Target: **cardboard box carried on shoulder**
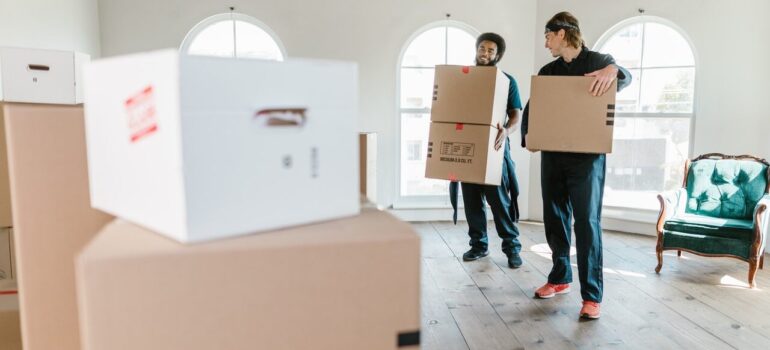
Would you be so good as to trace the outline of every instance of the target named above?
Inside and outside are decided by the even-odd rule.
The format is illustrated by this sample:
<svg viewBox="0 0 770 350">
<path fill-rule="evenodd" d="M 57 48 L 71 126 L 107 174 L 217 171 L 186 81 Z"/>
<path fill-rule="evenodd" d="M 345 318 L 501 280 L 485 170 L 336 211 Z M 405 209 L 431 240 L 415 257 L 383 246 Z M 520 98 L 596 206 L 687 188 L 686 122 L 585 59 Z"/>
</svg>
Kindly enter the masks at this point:
<svg viewBox="0 0 770 350">
<path fill-rule="evenodd" d="M 612 153 L 612 148 L 617 82 L 615 81 L 606 93 L 597 97 L 590 94 L 589 89 L 594 77 L 568 76 L 532 76 L 528 123 L 527 148 L 533 150 L 580 153 Z"/>
</svg>

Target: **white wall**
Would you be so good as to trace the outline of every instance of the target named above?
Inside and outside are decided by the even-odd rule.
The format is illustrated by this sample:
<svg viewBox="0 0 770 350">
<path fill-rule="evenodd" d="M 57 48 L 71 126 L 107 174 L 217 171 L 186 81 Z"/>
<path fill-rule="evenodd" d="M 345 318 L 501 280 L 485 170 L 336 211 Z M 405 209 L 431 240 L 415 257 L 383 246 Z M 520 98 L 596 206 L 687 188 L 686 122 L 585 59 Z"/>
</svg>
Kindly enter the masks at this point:
<svg viewBox="0 0 770 350">
<path fill-rule="evenodd" d="M 380 205 L 389 206 L 396 197 L 397 133 L 397 107 L 396 84 L 398 56 L 409 37 L 419 28 L 431 22 L 444 19 L 445 13 L 451 13 L 453 20 L 464 22 L 482 31 L 496 31 L 506 38 L 508 50 L 500 66 L 518 79 L 523 100 L 529 97 L 529 79 L 534 63 L 531 49 L 537 36 L 535 30 L 535 0 L 481 0 L 477 1 L 455 0 L 361 0 L 357 1 L 341 0 L 314 1 L 300 0 L 235 0 L 224 2 L 216 0 L 182 1 L 133 0 L 99 0 L 102 54 L 106 56 L 170 47 L 178 47 L 189 29 L 208 16 L 229 11 L 226 6 L 235 6 L 237 12 L 253 16 L 268 25 L 282 40 L 289 56 L 340 59 L 358 61 L 360 76 L 360 130 L 378 132 L 378 200 Z M 520 174 L 529 174 L 529 155 L 514 147 L 513 152 Z M 521 176 L 525 200 L 529 186 L 527 176 Z M 515 141 L 519 138 L 518 133 L 511 138 Z M 527 208 L 527 202 L 523 201 L 523 208 Z"/>
<path fill-rule="evenodd" d="M 99 56 L 100 51 L 97 0 L 0 0 L 0 46 L 25 47 L 64 50 L 72 50 L 89 54 L 93 56 Z"/>
<path fill-rule="evenodd" d="M 582 31 L 589 47 L 607 30 L 620 21 L 638 15 L 637 9 L 644 8 L 646 15 L 662 17 L 676 23 L 692 41 L 696 54 L 696 79 L 695 124 L 693 132 L 694 155 L 712 152 L 731 154 L 752 154 L 770 158 L 770 120 L 768 116 L 770 101 L 767 88 L 770 77 L 770 66 L 766 63 L 770 55 L 770 46 L 765 38 L 770 29 L 770 22 L 766 19 L 770 10 L 770 0 L 735 0 L 728 3 L 723 0 L 632 0 L 622 1 L 588 0 L 575 1 L 565 0 L 539 0 L 537 4 L 536 32 L 538 36 L 534 46 L 535 64 L 533 68 L 537 69 L 552 59 L 543 46 L 542 32 L 546 21 L 554 14 L 564 10 L 572 12 L 580 21 Z M 542 205 L 539 188 L 539 156 L 532 156 L 531 168 L 530 218 L 542 220 Z"/>
</svg>

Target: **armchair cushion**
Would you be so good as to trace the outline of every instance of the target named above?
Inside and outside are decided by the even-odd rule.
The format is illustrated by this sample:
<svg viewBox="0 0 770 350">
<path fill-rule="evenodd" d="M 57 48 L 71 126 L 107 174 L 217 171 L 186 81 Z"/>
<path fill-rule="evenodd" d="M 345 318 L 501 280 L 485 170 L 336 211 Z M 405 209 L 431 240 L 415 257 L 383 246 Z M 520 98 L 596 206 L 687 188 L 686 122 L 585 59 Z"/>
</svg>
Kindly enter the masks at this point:
<svg viewBox="0 0 770 350">
<path fill-rule="evenodd" d="M 680 215 L 676 215 L 668 220 L 664 224 L 664 230 L 695 234 L 707 236 L 713 236 L 751 241 L 754 235 L 752 220 L 744 220 L 724 218 L 718 218 L 707 216 L 691 214 L 684 214 Z"/>
<path fill-rule="evenodd" d="M 692 163 L 688 175 L 686 188 L 687 194 L 686 213 L 722 218 L 752 220 L 751 216 L 758 201 L 763 197 L 767 181 L 765 176 L 766 166 L 759 162 L 747 160 L 723 159 L 719 160 L 711 159 L 702 159 Z"/>
</svg>

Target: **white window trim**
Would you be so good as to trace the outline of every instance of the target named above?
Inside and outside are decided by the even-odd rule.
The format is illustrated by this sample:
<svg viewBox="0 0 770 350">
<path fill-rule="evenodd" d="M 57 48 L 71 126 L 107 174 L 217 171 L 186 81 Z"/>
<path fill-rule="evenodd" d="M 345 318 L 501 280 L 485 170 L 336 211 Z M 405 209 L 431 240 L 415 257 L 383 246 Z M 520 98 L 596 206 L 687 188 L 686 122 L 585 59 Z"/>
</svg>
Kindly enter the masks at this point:
<svg viewBox="0 0 770 350">
<path fill-rule="evenodd" d="M 693 109 L 692 113 L 617 113 L 616 117 L 643 118 L 690 118 L 690 127 L 688 151 L 690 159 L 694 153 L 694 135 L 699 94 L 698 79 L 699 56 L 691 39 L 683 29 L 673 22 L 664 18 L 653 16 L 644 15 L 634 17 L 621 21 L 613 26 L 602 34 L 593 47 L 593 50 L 598 51 L 611 38 L 618 32 L 628 26 L 640 23 L 657 23 L 670 27 L 683 37 L 689 46 L 694 58 L 694 67 L 696 72 L 694 81 L 693 96 Z M 621 220 L 632 218 L 630 221 L 639 222 L 656 222 L 658 210 L 631 207 L 611 206 L 604 205 L 603 217 Z M 643 67 L 638 69 L 672 68 L 676 66 L 667 67 Z"/>
<path fill-rule="evenodd" d="M 453 27 L 463 30 L 476 37 L 482 33 L 479 30 L 465 23 L 453 20 L 443 20 L 430 23 L 420 28 L 411 35 L 402 47 L 396 63 L 396 87 L 395 104 L 397 107 L 396 111 L 395 126 L 396 141 L 395 166 L 396 176 L 393 177 L 394 185 L 397 194 L 394 200 L 393 207 L 397 209 L 424 208 L 451 208 L 448 196 L 444 195 L 412 196 L 403 196 L 401 193 L 401 126 L 401 113 L 429 113 L 430 108 L 415 109 L 401 108 L 401 71 L 403 58 L 406 51 L 410 44 L 418 37 L 427 31 L 435 28 L 446 27 Z M 432 67 L 410 67 L 417 68 L 427 69 Z M 447 53 L 445 48 L 445 63 L 447 60 Z M 449 40 L 446 36 L 444 40 Z M 462 202 L 457 204 L 461 206 Z"/>
<path fill-rule="evenodd" d="M 251 16 L 239 13 L 221 13 L 206 18 L 195 25 L 186 35 L 181 44 L 179 49 L 181 53 L 186 54 L 188 53 L 190 45 L 200 33 L 211 25 L 218 22 L 231 20 L 232 21 L 241 21 L 249 23 L 256 26 L 266 32 L 273 40 L 277 45 L 281 53 L 284 60 L 288 57 L 285 47 L 277 34 L 268 26 L 266 24 Z M 238 49 L 235 49 L 233 54 L 234 58 Z M 233 31 L 235 31 L 235 27 L 233 27 Z"/>
</svg>

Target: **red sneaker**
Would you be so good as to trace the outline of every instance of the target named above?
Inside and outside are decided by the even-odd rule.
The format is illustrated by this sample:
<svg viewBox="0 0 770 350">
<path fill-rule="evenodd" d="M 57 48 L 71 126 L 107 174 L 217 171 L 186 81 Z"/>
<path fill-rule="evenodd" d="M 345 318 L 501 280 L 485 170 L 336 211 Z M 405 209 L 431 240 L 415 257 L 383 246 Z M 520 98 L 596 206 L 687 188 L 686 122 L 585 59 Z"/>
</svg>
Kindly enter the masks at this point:
<svg viewBox="0 0 770 350">
<path fill-rule="evenodd" d="M 570 292 L 570 284 L 555 284 L 547 283 L 535 291 L 535 297 L 544 299 L 551 298 L 558 294 L 565 294 Z"/>
<path fill-rule="evenodd" d="M 580 317 L 590 319 L 598 319 L 600 316 L 600 303 L 595 302 L 591 301 L 583 301 L 583 305 L 580 312 Z"/>
</svg>

